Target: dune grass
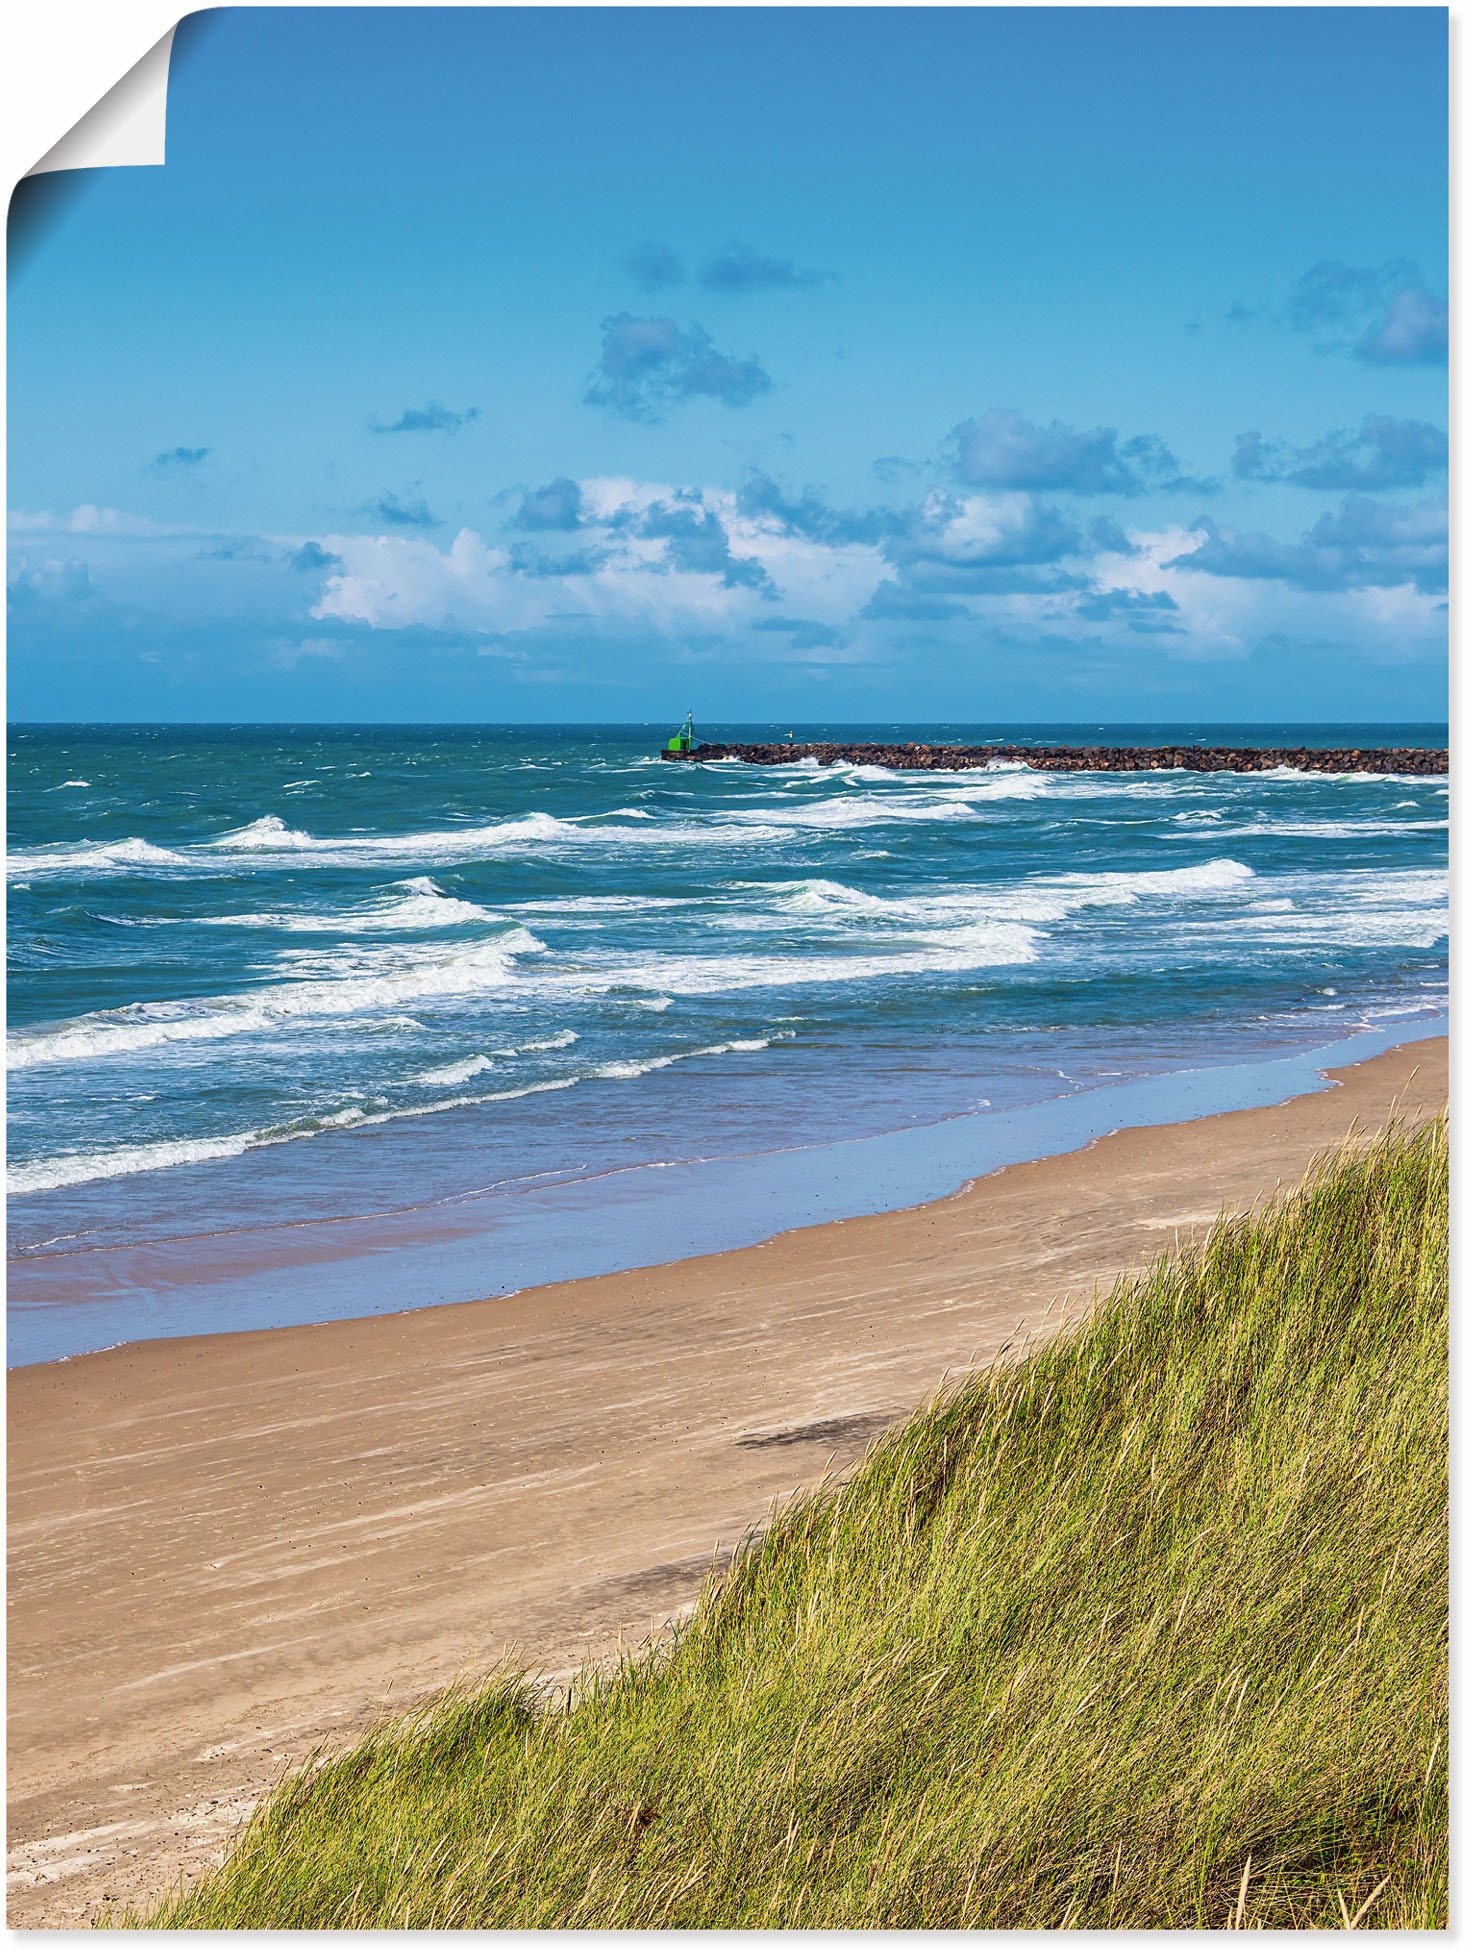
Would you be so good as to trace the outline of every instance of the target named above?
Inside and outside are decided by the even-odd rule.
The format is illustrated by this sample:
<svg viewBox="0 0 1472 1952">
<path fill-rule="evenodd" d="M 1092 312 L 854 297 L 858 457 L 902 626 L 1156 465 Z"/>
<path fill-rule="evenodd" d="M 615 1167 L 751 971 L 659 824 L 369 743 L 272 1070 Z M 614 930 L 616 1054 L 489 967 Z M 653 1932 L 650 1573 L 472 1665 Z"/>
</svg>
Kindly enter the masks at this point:
<svg viewBox="0 0 1472 1952">
<path fill-rule="evenodd" d="M 1298 1192 L 1120 1287 L 1079 1326 L 952 1389 L 876 1445 L 850 1481 L 782 1509 L 670 1642 L 585 1683 L 571 1705 L 548 1709 L 515 1677 L 452 1696 L 286 1782 L 258 1813 L 223 1868 L 130 1925 L 161 1927 L 1288 1927 L 1435 1928 L 1446 1924 L 1446 1132 L 1436 1123 L 1327 1158 Z"/>
</svg>

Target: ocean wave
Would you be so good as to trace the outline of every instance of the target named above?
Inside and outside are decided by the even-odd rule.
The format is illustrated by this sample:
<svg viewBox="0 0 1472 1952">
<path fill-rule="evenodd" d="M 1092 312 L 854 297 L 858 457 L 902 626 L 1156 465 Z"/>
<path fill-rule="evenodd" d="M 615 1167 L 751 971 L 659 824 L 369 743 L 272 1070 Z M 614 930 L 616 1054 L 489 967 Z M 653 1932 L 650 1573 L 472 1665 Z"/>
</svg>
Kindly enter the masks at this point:
<svg viewBox="0 0 1472 1952">
<path fill-rule="evenodd" d="M 579 1040 L 578 1033 L 568 1029 L 546 1038 L 533 1040 L 525 1044 L 497 1049 L 489 1053 L 477 1053 L 467 1058 L 412 1076 L 407 1082 L 419 1086 L 451 1086 L 469 1081 L 473 1077 L 495 1069 L 497 1061 L 506 1061 L 521 1056 L 568 1048 Z"/>
<path fill-rule="evenodd" d="M 914 896 L 883 896 L 820 877 L 778 882 L 735 882 L 732 889 L 765 893 L 775 898 L 779 912 L 768 923 L 779 926 L 784 915 L 796 914 L 839 922 L 850 919 L 924 928 L 955 928 L 987 921 L 1011 921 L 1039 925 L 1061 921 L 1081 909 L 1132 904 L 1149 897 L 1196 899 L 1230 894 L 1255 880 L 1254 870 L 1245 864 L 1224 857 L 1197 866 L 1167 870 L 1111 871 L 1041 877 L 1009 886 L 984 884 L 936 889 Z M 737 915 L 726 919 L 726 926 L 741 927 L 762 918 Z"/>
<path fill-rule="evenodd" d="M 1365 819 L 1280 821 L 1265 819 L 1247 824 L 1215 830 L 1215 838 L 1288 838 L 1341 839 L 1365 837 L 1393 837 L 1413 832 L 1446 832 L 1449 826 L 1448 820 L 1410 820 L 1398 823 Z M 1177 835 L 1170 838 L 1189 838 Z"/>
<path fill-rule="evenodd" d="M 629 960 L 610 952 L 606 960 L 589 956 L 579 972 L 537 974 L 536 989 L 598 994 L 621 990 L 652 989 L 675 996 L 714 996 L 755 988 L 845 984 L 904 976 L 1025 964 L 1038 960 L 1038 931 L 1019 923 L 989 921 L 937 933 L 926 946 L 879 954 L 765 956 L 751 953 L 724 956 L 656 954 Z"/>
<path fill-rule="evenodd" d="M 404 893 L 338 911 L 304 912 L 287 910 L 265 911 L 200 918 L 204 926 L 267 929 L 296 933 L 361 934 L 379 932 L 427 931 L 478 924 L 497 924 L 504 918 L 478 905 L 445 895 L 427 876 L 400 884 Z M 190 918 L 157 918 L 170 921 Z"/>
<path fill-rule="evenodd" d="M 118 842 L 104 843 L 82 842 L 55 848 L 20 851 L 7 858 L 7 875 L 46 876 L 75 873 L 104 873 L 163 866 L 188 866 L 188 855 L 130 836 Z"/>
<path fill-rule="evenodd" d="M 1329 875 L 1296 872 L 1275 877 L 1264 887 L 1283 891 L 1223 919 L 1201 916 L 1181 918 L 1181 939 L 1220 937 L 1229 933 L 1235 941 L 1257 945 L 1315 950 L 1394 947 L 1433 949 L 1447 933 L 1448 876 L 1441 870 L 1380 871 L 1357 869 Z"/>
<path fill-rule="evenodd" d="M 645 895 L 622 895 L 618 896 L 567 896 L 507 903 L 507 912 L 545 915 L 562 914 L 620 914 L 687 906 L 692 898 Z"/>
<path fill-rule="evenodd" d="M 745 1053 L 766 1050 L 774 1043 L 795 1036 L 794 1032 L 779 1032 L 768 1038 L 737 1039 L 689 1051 L 671 1053 L 639 1060 L 612 1060 L 598 1066 L 590 1075 L 597 1078 L 622 1080 L 631 1079 L 692 1059 L 738 1052 Z"/>
<path fill-rule="evenodd" d="M 519 956 L 540 951 L 545 946 L 523 929 L 516 929 L 494 941 L 379 965 L 362 974 L 282 984 L 244 993 L 190 1001 L 138 1004 L 89 1014 L 46 1030 L 13 1032 L 7 1044 L 7 1069 L 24 1069 L 43 1064 L 84 1062 L 184 1042 L 209 1041 L 280 1030 L 303 1020 L 340 1018 L 413 1000 L 459 996 L 493 990 L 511 983 Z"/>
<path fill-rule="evenodd" d="M 688 1051 L 669 1053 L 642 1060 L 611 1060 L 578 1074 L 520 1085 L 498 1092 L 458 1096 L 424 1104 L 386 1109 L 353 1106 L 312 1114 L 283 1124 L 219 1136 L 162 1140 L 100 1150 L 71 1152 L 13 1167 L 7 1176 L 7 1190 L 14 1195 L 56 1190 L 100 1180 L 242 1156 L 248 1152 L 333 1132 L 507 1102 L 596 1080 L 618 1081 L 635 1078 L 691 1059 L 763 1050 L 796 1034 L 785 1030 L 764 1038 L 736 1039 Z M 448 1075 L 455 1067 L 446 1067 L 438 1081 L 450 1086 L 493 1067 L 483 1058 L 464 1067 L 461 1078 Z M 521 1049 L 558 1048 L 575 1040 L 571 1032 Z M 418 1082 L 430 1082 L 433 1074 L 425 1074 Z"/>
<path fill-rule="evenodd" d="M 472 827 L 427 830 L 401 835 L 354 835 L 318 837 L 288 827 L 277 816 L 265 816 L 204 845 L 211 855 L 308 855 L 320 857 L 325 864 L 358 859 L 419 859 L 429 857 L 456 858 L 520 841 L 551 839 L 581 833 L 581 823 L 535 811 L 511 819 Z"/>
<path fill-rule="evenodd" d="M 797 806 L 789 802 L 691 809 L 677 819 L 663 819 L 641 808 L 560 818 L 540 811 L 471 827 L 423 830 L 400 835 L 311 835 L 270 814 L 206 842 L 169 850 L 136 838 L 105 844 L 85 843 L 12 855 L 7 872 L 30 877 L 156 870 L 217 875 L 240 862 L 256 869 L 274 858 L 298 868 L 356 867 L 370 861 L 405 865 L 470 863 L 485 855 L 565 847 L 581 852 L 636 848 L 747 848 L 765 841 L 782 842 L 805 833 L 840 833 L 886 823 L 941 823 L 981 818 L 979 803 L 1057 792 L 1056 775 L 1015 776 L 962 774 L 940 787 L 927 775 L 925 790 L 841 792 Z M 257 920 L 242 926 L 278 926 Z"/>
<path fill-rule="evenodd" d="M 73 1152 L 13 1167 L 7 1174 L 7 1190 L 13 1194 L 51 1191 L 99 1180 L 237 1157 L 255 1150 L 351 1128 L 377 1125 L 572 1088 L 580 1081 L 575 1077 L 542 1081 L 495 1093 L 460 1097 L 386 1111 L 370 1111 L 352 1107 L 305 1117 L 287 1124 L 214 1137 L 157 1141 L 90 1152 Z"/>
<path fill-rule="evenodd" d="M 720 819 L 737 827 L 773 825 L 797 829 L 810 828 L 843 830 L 868 827 L 880 822 L 942 822 L 975 818 L 978 803 L 1036 798 L 1055 791 L 1054 776 L 1030 773 L 1025 776 L 975 773 L 959 774 L 938 785 L 935 775 L 922 775 L 923 787 L 906 785 L 906 789 L 895 793 L 839 792 L 799 805 L 787 802 L 747 809 L 725 808 Z"/>
<path fill-rule="evenodd" d="M 1213 894 L 1234 890 L 1255 879 L 1255 872 L 1250 866 L 1227 857 L 1220 857 L 1199 865 L 1174 869 L 1109 871 L 1055 876 L 1050 878 L 1050 885 L 1062 889 L 1116 896 L 1131 900 L 1148 895 L 1187 895 Z"/>
<path fill-rule="evenodd" d="M 497 1052 L 493 1055 L 479 1053 L 462 1061 L 413 1075 L 407 1081 L 417 1086 L 452 1086 L 467 1082 L 472 1078 L 496 1068 L 496 1059 L 513 1054 Z"/>
<path fill-rule="evenodd" d="M 1235 941 L 1279 948 L 1301 948 L 1316 954 L 1331 944 L 1336 950 L 1393 947 L 1424 950 L 1436 947 L 1448 934 L 1447 918 L 1415 910 L 1349 910 L 1341 914 L 1307 913 L 1285 909 L 1234 917 L 1221 923 L 1205 917 L 1182 928 L 1183 939 L 1229 933 Z"/>
</svg>

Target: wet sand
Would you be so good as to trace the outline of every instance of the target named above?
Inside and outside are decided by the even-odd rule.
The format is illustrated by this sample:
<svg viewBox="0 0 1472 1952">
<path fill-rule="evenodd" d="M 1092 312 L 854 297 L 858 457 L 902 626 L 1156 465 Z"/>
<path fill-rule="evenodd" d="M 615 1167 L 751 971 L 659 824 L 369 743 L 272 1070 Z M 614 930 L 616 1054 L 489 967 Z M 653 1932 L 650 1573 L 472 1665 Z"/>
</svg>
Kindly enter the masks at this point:
<svg viewBox="0 0 1472 1952">
<path fill-rule="evenodd" d="M 926 1207 L 810 1228 L 726 1254 L 368 1321 L 151 1342 L 10 1373 L 10 1925 L 80 1926 L 110 1897 L 143 1901 L 207 1862 L 286 1763 L 459 1675 L 480 1675 L 508 1654 L 553 1674 L 655 1631 L 693 1600 L 704 1571 L 782 1496 L 856 1460 L 871 1437 L 952 1375 L 991 1359 L 1016 1330 L 1042 1330 L 1167 1245 L 1298 1180 L 1314 1154 L 1352 1129 L 1375 1131 L 1397 1103 L 1415 1117 L 1445 1102 L 1446 1041 L 1418 1040 L 1334 1075 L 1341 1087 L 1270 1108 L 1115 1134 L 1074 1153 L 1006 1169 Z"/>
</svg>

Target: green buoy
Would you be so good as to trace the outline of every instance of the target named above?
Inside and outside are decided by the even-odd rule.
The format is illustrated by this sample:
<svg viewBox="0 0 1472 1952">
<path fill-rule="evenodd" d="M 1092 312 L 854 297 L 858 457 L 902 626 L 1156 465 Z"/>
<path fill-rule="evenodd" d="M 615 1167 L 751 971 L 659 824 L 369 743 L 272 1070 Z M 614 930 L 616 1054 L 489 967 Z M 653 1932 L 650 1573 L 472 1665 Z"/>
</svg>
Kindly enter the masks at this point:
<svg viewBox="0 0 1472 1952">
<path fill-rule="evenodd" d="M 686 719 L 678 731 L 668 740 L 665 750 L 670 753 L 687 754 L 693 750 L 695 743 L 693 720 L 693 713 L 687 712 Z"/>
</svg>

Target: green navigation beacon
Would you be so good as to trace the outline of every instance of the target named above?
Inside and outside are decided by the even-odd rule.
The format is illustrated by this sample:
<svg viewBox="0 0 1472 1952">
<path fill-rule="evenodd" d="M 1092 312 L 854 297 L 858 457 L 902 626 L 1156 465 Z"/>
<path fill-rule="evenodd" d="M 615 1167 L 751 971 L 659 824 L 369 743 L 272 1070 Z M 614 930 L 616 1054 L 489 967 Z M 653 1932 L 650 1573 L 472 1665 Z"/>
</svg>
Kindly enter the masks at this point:
<svg viewBox="0 0 1472 1952">
<path fill-rule="evenodd" d="M 682 726 L 667 742 L 666 751 L 670 753 L 687 754 L 693 750 L 695 743 L 693 723 L 693 713 L 687 712 L 686 718 Z"/>
</svg>

